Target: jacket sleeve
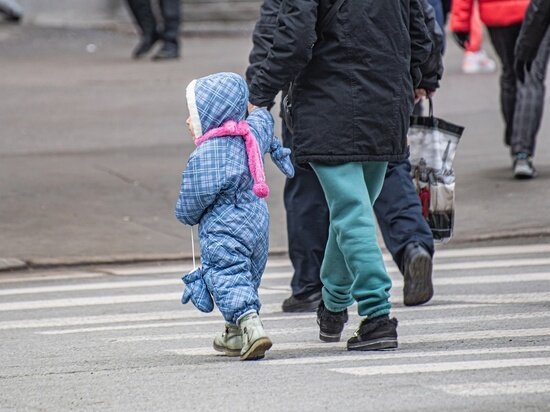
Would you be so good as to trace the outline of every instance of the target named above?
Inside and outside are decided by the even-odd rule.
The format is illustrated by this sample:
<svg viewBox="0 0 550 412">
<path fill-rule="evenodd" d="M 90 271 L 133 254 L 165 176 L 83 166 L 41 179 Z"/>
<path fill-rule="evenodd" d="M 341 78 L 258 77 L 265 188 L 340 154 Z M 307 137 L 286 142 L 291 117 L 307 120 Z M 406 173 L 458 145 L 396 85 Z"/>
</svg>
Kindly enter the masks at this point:
<svg viewBox="0 0 550 412">
<path fill-rule="evenodd" d="M 257 139 L 262 141 L 269 142 L 273 139 L 274 133 L 274 121 L 272 115 L 264 108 L 258 108 L 251 113 L 246 119 L 253 133 L 257 138 Z"/>
<path fill-rule="evenodd" d="M 414 87 L 417 88 L 422 78 L 422 66 L 429 58 L 432 53 L 433 48 L 433 44 L 426 26 L 423 7 L 419 0 L 410 0 L 410 24 L 409 29 L 411 41 L 411 74 L 413 79 Z"/>
<path fill-rule="evenodd" d="M 531 62 L 535 59 L 538 50 L 550 23 L 550 0 L 532 0 L 526 12 L 526 15 L 516 45 L 516 52 L 515 50 L 516 59 Z"/>
<path fill-rule="evenodd" d="M 257 106 L 264 107 L 269 105 L 274 99 L 277 93 L 296 77 L 299 72 L 306 66 L 311 59 L 313 46 L 317 38 L 315 29 L 317 17 L 318 0 L 283 0 L 280 9 L 277 21 L 277 27 L 273 36 L 273 44 L 266 57 L 258 68 L 250 86 L 250 102 Z"/>
<path fill-rule="evenodd" d="M 219 156 L 219 150 L 208 150 L 204 145 L 211 144 L 217 144 L 217 142 L 204 142 L 201 147 L 192 154 L 182 175 L 182 181 L 179 196 L 176 205 L 175 212 L 177 219 L 183 223 L 191 226 L 198 224 L 204 213 L 215 201 L 223 186 L 225 173 L 224 161 Z"/>
<path fill-rule="evenodd" d="M 281 3 L 281 0 L 264 0 L 264 1 L 260 9 L 260 16 L 255 25 L 252 37 L 253 46 L 249 56 L 249 65 L 246 71 L 246 79 L 249 86 L 254 77 L 256 72 L 266 58 L 273 43 L 273 37 L 274 33 L 277 28 L 277 17 Z"/>
<path fill-rule="evenodd" d="M 471 28 L 471 17 L 473 12 L 474 0 L 453 0 L 451 4 L 451 30 L 454 32 L 470 32 Z"/>
<path fill-rule="evenodd" d="M 425 17 L 425 21 L 429 34 L 434 46 L 430 55 L 427 61 L 421 65 L 422 80 L 419 86 L 421 88 L 432 91 L 439 88 L 439 82 L 442 77 L 444 69 L 443 64 L 444 36 L 442 28 L 439 25 L 436 20 L 435 10 L 433 8 L 427 0 L 421 0 Z"/>
</svg>

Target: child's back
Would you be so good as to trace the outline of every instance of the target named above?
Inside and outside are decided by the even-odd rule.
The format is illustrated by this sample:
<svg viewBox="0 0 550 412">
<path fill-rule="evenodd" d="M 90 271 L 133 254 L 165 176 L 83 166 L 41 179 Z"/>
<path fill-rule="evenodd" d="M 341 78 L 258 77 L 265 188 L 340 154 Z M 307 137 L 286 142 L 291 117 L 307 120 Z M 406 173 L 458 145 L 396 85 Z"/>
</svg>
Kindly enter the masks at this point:
<svg viewBox="0 0 550 412">
<path fill-rule="evenodd" d="M 198 146 L 191 156 L 185 171 L 176 208 L 176 215 L 181 222 L 191 225 L 199 224 L 202 267 L 183 278 L 187 286 L 183 301 L 191 299 L 200 310 L 209 311 L 213 308 L 211 294 L 229 326 L 236 328 L 242 319 L 257 316 L 261 306 L 258 297 L 258 289 L 268 255 L 268 239 L 269 215 L 265 201 L 256 195 L 259 187 L 266 189 L 263 182 L 263 167 L 260 156 L 269 152 L 275 162 L 287 175 L 292 176 L 293 172 L 288 150 L 282 148 L 273 135 L 273 119 L 265 109 L 257 109 L 243 123 L 248 99 L 247 87 L 242 77 L 229 73 L 220 73 L 192 82 L 187 89 L 187 97 L 194 132 Z"/>
</svg>

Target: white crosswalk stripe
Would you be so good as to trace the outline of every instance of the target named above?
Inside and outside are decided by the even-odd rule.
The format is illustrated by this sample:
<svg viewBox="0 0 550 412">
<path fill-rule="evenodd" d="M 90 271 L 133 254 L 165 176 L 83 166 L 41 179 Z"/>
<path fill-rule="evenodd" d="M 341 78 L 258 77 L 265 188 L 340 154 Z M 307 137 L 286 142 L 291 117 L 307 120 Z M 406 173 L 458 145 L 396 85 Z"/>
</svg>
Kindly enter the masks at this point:
<svg viewBox="0 0 550 412">
<path fill-rule="evenodd" d="M 418 352 L 397 351 L 388 353 L 379 353 L 373 352 L 356 355 L 324 356 L 270 360 L 266 360 L 264 364 L 275 366 L 317 364 L 362 361 L 406 359 L 440 357 L 450 357 L 472 355 L 503 355 L 526 353 L 539 353 L 550 352 L 550 346 L 541 346 L 537 347 L 518 347 L 496 348 L 482 348 L 462 350 L 445 350 Z M 187 355 L 186 351 L 172 351 L 181 355 Z"/>
<path fill-rule="evenodd" d="M 550 318 L 550 311 L 546 312 L 542 312 L 513 314 L 502 314 L 479 316 L 448 317 L 433 319 L 427 319 L 405 320 L 400 322 L 400 326 L 436 325 L 437 324 L 458 324 L 476 322 L 484 322 L 529 319 L 533 317 L 542 318 Z M 48 335 L 58 335 L 76 333 L 86 333 L 102 331 L 119 330 L 146 329 L 185 326 L 198 326 L 214 324 L 219 325 L 219 320 L 205 320 L 183 321 L 180 320 L 172 322 L 143 323 L 131 325 L 117 326 L 107 326 L 83 328 L 42 331 L 37 333 Z M 289 320 L 288 314 L 284 316 L 269 316 L 263 317 L 263 322 L 269 324 L 273 321 Z M 295 314 L 291 318 L 295 320 L 302 319 L 311 319 L 313 324 L 315 320 L 315 314 L 309 314 L 299 315 Z M 395 315 L 404 311 L 394 311 Z M 310 330 L 317 330 L 317 326 Z"/>
<path fill-rule="evenodd" d="M 542 379 L 540 380 L 522 380 L 503 382 L 480 382 L 465 384 L 457 384 L 439 385 L 431 386 L 431 388 L 440 390 L 452 395 L 467 396 L 507 396 L 519 394 L 527 394 L 550 393 L 550 379 Z"/>
<path fill-rule="evenodd" d="M 335 368 L 330 370 L 336 372 L 360 376 L 373 375 L 415 374 L 424 373 L 459 371 L 469 371 L 485 369 L 495 369 L 515 367 L 538 367 L 550 365 L 550 358 L 519 358 L 517 359 L 508 359 L 482 360 L 458 362 L 437 362 L 426 364 L 389 365 L 381 366 L 364 367 L 346 368 Z"/>
<path fill-rule="evenodd" d="M 170 286 L 181 289 L 183 288 L 183 283 L 179 278 L 171 279 L 163 279 L 132 281 L 102 282 L 87 284 L 48 286 L 0 289 L 0 296 L 70 292 L 102 290 L 142 288 Z M 440 286 L 490 284 L 550 281 L 550 272 L 539 272 L 535 273 L 526 273 L 519 276 L 515 274 L 482 275 L 438 278 L 434 279 L 434 285 Z M 293 273 L 287 272 L 282 273 L 272 274 L 267 275 L 270 280 L 278 279 L 282 279 L 290 281 Z M 394 287 L 402 287 L 404 282 L 400 279 L 394 279 L 392 282 Z M 290 291 L 287 287 L 281 290 Z"/>
<path fill-rule="evenodd" d="M 462 331 L 455 333 L 443 333 L 412 335 L 401 335 L 398 341 L 404 344 L 447 342 L 470 340 L 483 340 L 505 338 L 534 337 L 545 337 L 550 336 L 550 328 L 534 328 L 530 329 L 498 330 L 468 331 Z M 211 331 L 202 334 L 192 333 L 184 333 L 165 335 L 155 335 L 135 336 L 116 338 L 106 338 L 108 341 L 121 343 L 130 342 L 161 341 L 195 339 L 207 339 L 213 336 Z M 270 333 L 294 334 L 296 330 L 287 327 L 280 330 L 274 329 L 270 329 Z M 299 330 L 305 332 L 310 332 L 314 337 L 314 333 L 319 329 L 315 327 L 304 327 Z"/>
<path fill-rule="evenodd" d="M 195 310 L 187 311 L 180 310 L 176 311 L 150 312 L 141 313 L 123 314 L 88 316 L 53 318 L 31 319 L 23 319 L 15 321 L 0 321 L 0 330 L 39 328 L 60 327 L 77 326 L 99 324 L 109 324 L 127 322 L 159 321 L 198 318 L 202 319 L 207 318 L 214 318 L 219 319 L 220 315 L 216 312 L 198 314 Z M 394 313 L 411 312 L 427 312 L 478 308 L 491 306 L 491 304 L 459 304 L 447 304 L 432 306 L 421 306 L 404 309 L 395 309 Z M 262 314 L 268 314 L 281 313 L 281 306 L 279 302 L 275 304 L 266 304 L 262 305 Z M 287 315 L 289 319 L 297 319 L 300 315 L 291 314 L 293 315 Z M 307 315 L 307 317 L 311 317 L 315 315 Z M 355 306 L 349 309 L 354 310 Z"/>
<path fill-rule="evenodd" d="M 291 267 L 287 258 L 270 262 L 260 290 L 263 322 L 275 344 L 262 364 L 269 370 L 280 368 L 302 368 L 331 376 L 348 376 L 367 380 L 388 376 L 414 376 L 415 380 L 446 374 L 446 382 L 427 381 L 421 385 L 437 393 L 465 397 L 528 395 L 534 396 L 550 393 L 550 347 L 550 245 L 536 245 L 454 249 L 438 251 L 434 267 L 435 296 L 429 304 L 416 307 L 405 307 L 401 304 L 403 281 L 389 257 L 385 257 L 393 277 L 393 313 L 399 320 L 399 350 L 390 352 L 346 352 L 345 339 L 352 335 L 360 320 L 355 307 L 350 308 L 350 320 L 344 331 L 341 342 L 330 344 L 319 342 L 315 313 L 285 314 L 281 312 L 281 301 L 290 294 Z M 199 371 L 202 364 L 223 357 L 211 348 L 212 338 L 223 329 L 223 320 L 218 311 L 207 314 L 199 313 L 190 305 L 179 304 L 183 287 L 181 276 L 190 270 L 189 265 L 176 264 L 163 266 L 143 265 L 128 267 L 106 267 L 51 274 L 44 272 L 27 276 L 0 275 L 0 336 L 34 337 L 72 347 L 89 341 L 103 350 L 139 352 L 141 356 L 163 353 L 190 363 Z M 457 378 L 466 372 L 475 381 L 466 383 Z M 531 370 L 534 376 L 522 375 Z"/>
</svg>

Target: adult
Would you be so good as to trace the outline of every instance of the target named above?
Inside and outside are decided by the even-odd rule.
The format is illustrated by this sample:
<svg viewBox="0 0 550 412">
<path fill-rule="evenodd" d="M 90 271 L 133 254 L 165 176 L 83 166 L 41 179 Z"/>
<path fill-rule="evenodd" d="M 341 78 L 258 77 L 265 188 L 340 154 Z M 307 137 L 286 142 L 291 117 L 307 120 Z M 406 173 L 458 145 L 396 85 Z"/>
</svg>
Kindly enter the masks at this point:
<svg viewBox="0 0 550 412">
<path fill-rule="evenodd" d="M 347 343 L 348 350 L 377 350 L 397 347 L 397 320 L 389 318 L 391 281 L 386 271 L 377 239 L 372 205 L 380 193 L 389 161 L 401 161 L 407 157 L 406 136 L 414 98 L 414 88 L 421 79 L 420 65 L 427 60 L 433 46 L 425 25 L 420 4 L 415 0 L 408 2 L 382 2 L 375 0 L 351 0 L 340 2 L 325 0 L 284 0 L 280 7 L 272 46 L 250 83 L 250 103 L 256 106 L 269 106 L 278 92 L 292 81 L 293 85 L 289 98 L 292 104 L 294 160 L 297 164 L 314 170 L 324 191 L 329 210 L 329 234 L 321 270 L 322 300 L 317 313 L 321 340 L 338 341 L 347 318 L 347 307 L 357 301 L 359 315 L 364 317 L 356 333 Z M 315 28 L 335 3 L 341 5 L 334 18 L 320 34 Z"/>
<path fill-rule="evenodd" d="M 158 22 L 153 11 L 152 0 L 127 0 L 127 3 L 137 25 L 141 31 L 140 40 L 133 52 L 133 57 L 138 59 L 146 55 L 153 47 L 158 40 L 163 42 L 161 47 L 153 57 L 153 60 L 165 60 L 176 59 L 180 57 L 179 33 L 179 29 L 181 21 L 181 0 L 159 0 L 159 5 L 162 21 Z"/>
<path fill-rule="evenodd" d="M 410 178 L 410 163 L 406 159 L 389 163 L 384 184 L 374 208 L 385 243 L 405 279 L 404 300 L 406 305 L 416 305 L 427 302 L 433 294 L 432 275 L 433 238 L 422 212 L 418 196 Z M 292 295 L 283 302 L 282 308 L 283 312 L 300 312 L 316 310 L 321 299 L 321 289 L 320 270 L 328 237 L 329 213 L 324 193 L 316 175 L 311 169 L 299 167 L 295 163 L 295 177 L 285 181 L 284 200 L 286 214 L 289 255 L 294 271 L 291 283 Z M 249 57 L 250 63 L 246 74 L 249 84 L 269 51 L 273 42 L 281 0 L 264 0 L 253 35 L 253 47 Z M 420 88 L 431 90 L 438 88 L 443 69 L 441 60 L 444 38 L 442 30 L 436 22 L 436 14 L 426 0 L 422 0 L 426 23 L 436 46 L 429 61 L 422 65 L 423 77 Z M 282 135 L 285 146 L 292 147 L 292 136 L 283 120 Z"/>
<path fill-rule="evenodd" d="M 529 72 L 544 38 L 550 24 L 550 1 L 532 0 L 526 12 L 525 18 L 516 45 L 515 53 L 516 61 L 516 75 L 522 84 L 525 80 L 525 71 Z"/>
<path fill-rule="evenodd" d="M 502 64 L 502 71 L 500 79 L 500 91 L 501 109 L 505 122 L 505 144 L 510 147 L 513 164 L 514 177 L 518 179 L 528 179 L 536 177 L 537 173 L 532 160 L 535 150 L 536 136 L 540 127 L 544 104 L 546 67 L 550 54 L 550 36 L 545 36 L 540 46 L 538 53 L 533 61 L 532 70 L 526 74 L 524 83 L 518 82 L 514 66 L 515 56 L 515 45 L 520 33 L 526 9 L 529 4 L 529 0 L 478 0 L 481 20 L 487 26 L 492 44 Z M 461 47 L 465 47 L 470 35 L 471 28 L 470 24 L 474 0 L 453 0 L 452 9 L 451 28 L 458 43 Z"/>
</svg>

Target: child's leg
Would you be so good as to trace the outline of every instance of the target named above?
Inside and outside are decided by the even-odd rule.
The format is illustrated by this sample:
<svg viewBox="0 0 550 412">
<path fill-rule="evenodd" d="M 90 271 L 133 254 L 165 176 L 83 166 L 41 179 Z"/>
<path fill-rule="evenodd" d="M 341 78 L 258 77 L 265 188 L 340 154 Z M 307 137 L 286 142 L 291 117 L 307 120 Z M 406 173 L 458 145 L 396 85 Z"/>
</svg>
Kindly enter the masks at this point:
<svg viewBox="0 0 550 412">
<path fill-rule="evenodd" d="M 201 256 L 205 273 L 204 278 L 216 304 L 227 322 L 236 325 L 242 317 L 250 313 L 258 313 L 261 307 L 258 295 L 258 288 L 267 258 L 267 250 L 269 219 L 266 203 L 256 202 L 235 210 L 232 214 L 234 224 L 229 233 L 223 233 L 227 230 L 227 225 L 219 228 L 216 236 L 210 235 L 207 242 L 201 243 Z"/>
<path fill-rule="evenodd" d="M 247 313 L 259 312 L 260 304 L 256 286 L 252 280 L 252 276 L 249 257 L 242 255 L 235 255 L 235 249 L 230 246 L 222 246 L 219 243 L 215 249 L 216 253 L 203 262 L 204 279 L 208 287 L 212 294 L 215 304 L 219 309 L 227 323 L 238 325 L 238 319 Z"/>
<path fill-rule="evenodd" d="M 269 242 L 268 237 L 268 229 L 262 235 L 252 254 L 251 259 L 251 270 L 252 280 L 257 291 L 259 287 L 265 270 L 268 257 L 268 246 Z"/>
<path fill-rule="evenodd" d="M 369 191 L 376 197 L 381 189 L 387 164 L 382 162 L 372 166 L 372 173 L 366 178 L 362 163 L 355 162 L 337 165 L 311 163 L 319 178 L 329 205 L 331 233 L 335 240 L 326 248 L 325 261 L 333 257 L 344 256 L 345 265 L 339 264 L 341 272 L 345 266 L 349 269 L 348 276 L 336 275 L 323 271 L 323 280 L 328 302 L 324 302 L 330 310 L 339 309 L 343 311 L 346 301 L 333 298 L 342 294 L 343 287 L 353 279 L 351 293 L 359 305 L 359 315 L 373 317 L 389 313 L 390 309 L 389 296 L 391 281 L 386 272 L 381 252 L 377 242 L 374 216 Z M 340 249 L 336 251 L 335 245 Z"/>
</svg>

